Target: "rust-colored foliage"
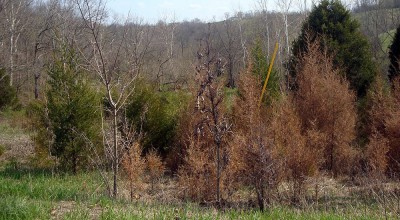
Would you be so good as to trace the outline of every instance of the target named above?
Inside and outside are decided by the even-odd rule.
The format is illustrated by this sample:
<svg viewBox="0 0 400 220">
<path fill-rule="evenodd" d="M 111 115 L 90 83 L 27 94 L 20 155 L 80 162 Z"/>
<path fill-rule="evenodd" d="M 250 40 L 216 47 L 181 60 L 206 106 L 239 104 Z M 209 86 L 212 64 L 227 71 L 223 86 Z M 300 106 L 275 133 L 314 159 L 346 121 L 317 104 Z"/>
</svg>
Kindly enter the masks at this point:
<svg viewBox="0 0 400 220">
<path fill-rule="evenodd" d="M 294 202 L 298 202 L 304 191 L 304 182 L 307 177 L 314 176 L 318 171 L 320 155 L 318 155 L 318 151 L 311 146 L 306 145 L 307 143 L 306 136 L 302 135 L 301 123 L 300 119 L 295 108 L 291 97 L 285 97 L 282 101 L 274 107 L 274 113 L 271 125 L 274 140 L 279 156 L 282 157 L 287 178 L 293 183 L 293 198 Z"/>
<path fill-rule="evenodd" d="M 135 192 L 136 191 L 140 188 L 142 180 L 142 177 L 146 167 L 145 161 L 141 156 L 142 149 L 141 148 L 139 143 L 135 142 L 136 143 L 133 143 L 129 150 L 126 152 L 122 158 L 122 166 L 126 173 L 129 181 L 130 193 L 131 200 L 133 200 Z"/>
<path fill-rule="evenodd" d="M 180 168 L 178 172 L 178 184 L 183 197 L 191 199 L 192 201 L 205 202 L 210 202 L 215 200 L 215 193 L 214 189 L 216 182 L 216 178 L 214 154 L 212 147 L 207 146 L 207 141 L 204 140 L 204 135 L 201 140 L 193 135 L 190 140 L 190 144 L 187 149 L 185 160 L 185 162 Z"/>
<path fill-rule="evenodd" d="M 393 82 L 393 88 L 394 106 L 393 110 L 390 115 L 390 116 L 386 121 L 386 127 L 387 137 L 389 141 L 389 150 L 388 154 L 389 160 L 389 174 L 398 177 L 400 176 L 400 77 L 397 77 Z"/>
<path fill-rule="evenodd" d="M 224 66 L 222 59 L 212 54 L 212 43 L 210 39 L 210 33 L 209 33 L 201 42 L 200 50 L 198 52 L 198 66 L 196 66 L 196 105 L 194 111 L 191 116 L 193 121 L 189 122 L 187 128 L 191 133 L 186 137 L 188 141 L 187 154 L 185 161 L 179 173 L 179 182 L 186 193 L 185 195 L 194 200 L 208 202 L 214 202 L 217 206 L 221 205 L 223 191 L 223 187 L 227 186 L 223 178 L 227 176 L 225 171 L 228 161 L 225 138 L 230 128 L 225 112 L 223 104 L 223 82 L 220 77 L 223 74 Z"/>
<path fill-rule="evenodd" d="M 389 150 L 388 142 L 387 138 L 384 137 L 378 133 L 379 132 L 374 131 L 369 138 L 369 142 L 367 146 L 366 147 L 365 154 L 367 165 L 367 170 L 372 176 L 381 177 L 384 175 L 387 168 L 388 163 L 388 159 L 387 154 Z"/>
<path fill-rule="evenodd" d="M 164 173 L 165 171 L 165 167 L 160 156 L 158 155 L 156 151 L 152 150 L 149 152 L 148 152 L 145 158 L 146 168 L 147 174 L 151 185 L 151 189 L 153 192 L 155 184 L 158 182 Z"/>
<path fill-rule="evenodd" d="M 385 136 L 386 131 L 386 127 L 385 122 L 390 116 L 394 106 L 394 101 L 391 95 L 390 90 L 390 86 L 386 85 L 383 76 L 378 76 L 375 80 L 367 94 L 367 99 L 368 103 L 367 107 L 368 121 L 366 128 L 368 136 L 373 136 L 373 133 L 378 133 Z"/>
<path fill-rule="evenodd" d="M 368 137 L 368 143 L 365 149 L 364 154 L 367 166 L 366 169 L 372 176 L 382 176 L 386 171 L 388 163 L 388 150 L 389 150 L 386 125 L 387 121 L 390 117 L 393 110 L 393 106 L 394 100 L 390 92 L 390 87 L 386 85 L 383 76 L 379 75 L 375 80 L 367 94 L 367 104 L 366 108 L 367 118 L 367 123 L 364 123 L 363 133 Z"/>
<path fill-rule="evenodd" d="M 230 143 L 230 156 L 229 170 L 238 184 L 253 187 L 256 193 L 258 203 L 260 210 L 264 210 L 264 206 L 270 202 L 272 192 L 277 188 L 281 177 L 281 161 L 277 157 L 277 151 L 273 144 L 273 139 L 270 128 L 266 106 L 257 107 L 260 94 L 260 81 L 254 76 L 247 72 L 242 74 L 239 83 L 239 97 L 234 108 L 234 134 L 233 139 Z"/>
<path fill-rule="evenodd" d="M 351 158 L 355 153 L 351 146 L 356 134 L 355 129 L 356 118 L 355 101 L 355 96 L 353 92 L 349 90 L 349 83 L 340 75 L 339 71 L 333 68 L 333 59 L 320 51 L 320 43 L 309 43 L 307 52 L 300 57 L 297 68 L 297 79 L 298 89 L 296 93 L 296 101 L 300 118 L 302 122 L 302 128 L 304 135 L 311 130 L 318 131 L 325 142 L 320 142 L 319 147 L 322 147 L 324 161 L 323 168 L 331 172 L 335 175 L 348 172 L 351 167 Z"/>
</svg>

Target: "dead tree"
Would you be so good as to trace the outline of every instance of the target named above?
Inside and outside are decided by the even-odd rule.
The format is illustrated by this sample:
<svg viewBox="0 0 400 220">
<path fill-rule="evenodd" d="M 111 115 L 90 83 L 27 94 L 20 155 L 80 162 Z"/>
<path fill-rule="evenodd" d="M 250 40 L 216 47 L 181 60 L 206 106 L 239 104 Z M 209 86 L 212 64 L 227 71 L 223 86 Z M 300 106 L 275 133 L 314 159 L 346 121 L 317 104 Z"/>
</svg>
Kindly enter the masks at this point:
<svg viewBox="0 0 400 220">
<path fill-rule="evenodd" d="M 227 119 L 224 114 L 223 109 L 223 98 L 222 89 L 223 85 L 221 85 L 219 76 L 221 76 L 224 69 L 224 65 L 221 58 L 218 57 L 211 52 L 212 45 L 210 37 L 210 25 L 208 30 L 208 32 L 205 38 L 201 40 L 201 47 L 197 54 L 198 62 L 198 66 L 196 67 L 197 73 L 197 82 L 199 86 L 197 93 L 197 101 L 196 110 L 201 113 L 202 118 L 197 126 L 198 135 L 204 132 L 211 132 L 215 146 L 216 174 L 216 202 L 217 206 L 220 206 L 221 200 L 221 192 L 220 187 L 221 179 L 222 163 L 221 150 L 224 136 L 226 135 L 230 128 Z"/>
</svg>

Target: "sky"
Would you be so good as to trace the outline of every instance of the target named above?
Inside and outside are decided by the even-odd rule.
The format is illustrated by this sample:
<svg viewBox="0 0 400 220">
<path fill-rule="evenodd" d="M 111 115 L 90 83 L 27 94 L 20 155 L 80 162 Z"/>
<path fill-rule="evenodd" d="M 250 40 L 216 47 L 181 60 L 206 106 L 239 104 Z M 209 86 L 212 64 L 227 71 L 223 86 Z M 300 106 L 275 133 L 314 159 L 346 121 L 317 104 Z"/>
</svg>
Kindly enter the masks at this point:
<svg viewBox="0 0 400 220">
<path fill-rule="evenodd" d="M 107 0 L 107 7 L 110 11 L 112 15 L 119 15 L 125 17 L 129 16 L 132 18 L 141 18 L 144 22 L 155 23 L 160 20 L 163 20 L 167 22 L 190 20 L 197 18 L 203 21 L 223 20 L 227 12 L 231 14 L 238 11 L 246 12 L 255 10 L 258 8 L 256 5 L 257 0 Z M 306 1 L 309 9 L 313 2 L 318 2 L 319 0 L 287 0 L 292 2 L 292 10 L 299 10 L 299 3 L 303 3 Z M 268 10 L 279 10 L 276 4 L 277 0 L 267 0 L 268 4 Z M 345 2 L 352 2 L 352 0 L 341 0 L 345 5 L 349 4 Z"/>
<path fill-rule="evenodd" d="M 132 17 L 138 17 L 144 19 L 145 22 L 154 23 L 161 19 L 162 20 L 167 19 L 168 22 L 173 20 L 178 21 L 188 20 L 189 21 L 198 18 L 203 21 L 212 21 L 215 16 L 215 20 L 222 20 L 226 12 L 232 13 L 236 11 L 249 11 L 254 9 L 255 1 L 253 0 L 108 0 L 107 4 L 113 15 L 114 14 L 119 14 L 125 16 L 129 15 Z"/>
</svg>

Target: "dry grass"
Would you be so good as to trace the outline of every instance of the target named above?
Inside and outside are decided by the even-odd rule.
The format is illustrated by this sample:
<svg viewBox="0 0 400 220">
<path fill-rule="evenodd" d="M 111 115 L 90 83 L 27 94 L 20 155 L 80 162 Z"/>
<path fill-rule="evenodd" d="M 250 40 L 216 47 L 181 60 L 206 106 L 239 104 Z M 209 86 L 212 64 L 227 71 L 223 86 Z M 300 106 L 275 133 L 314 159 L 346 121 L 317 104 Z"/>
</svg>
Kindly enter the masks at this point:
<svg viewBox="0 0 400 220">
<path fill-rule="evenodd" d="M 25 130 L 26 126 L 25 121 L 27 120 L 23 114 L 23 112 L 18 112 L 12 113 L 8 112 L 0 113 L 0 145 L 4 148 L 4 152 L 0 156 L 0 163 L 3 162 L 12 160 L 18 163 L 27 163 L 33 155 L 34 151 L 34 147 L 33 143 L 30 138 L 30 134 Z"/>
</svg>

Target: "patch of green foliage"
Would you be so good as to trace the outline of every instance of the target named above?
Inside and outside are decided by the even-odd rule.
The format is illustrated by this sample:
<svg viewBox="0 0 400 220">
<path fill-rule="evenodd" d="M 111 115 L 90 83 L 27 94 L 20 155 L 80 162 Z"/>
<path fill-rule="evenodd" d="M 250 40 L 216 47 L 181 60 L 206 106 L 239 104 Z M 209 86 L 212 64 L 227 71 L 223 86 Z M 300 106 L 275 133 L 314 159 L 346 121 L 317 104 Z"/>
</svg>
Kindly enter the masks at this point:
<svg viewBox="0 0 400 220">
<path fill-rule="evenodd" d="M 260 94 L 268 74 L 268 70 L 271 64 L 272 63 L 268 63 L 267 57 L 262 48 L 262 43 L 260 39 L 257 39 L 255 44 L 251 51 L 251 61 L 250 72 L 256 76 L 261 80 L 260 90 Z M 267 85 L 266 90 L 265 96 L 263 101 L 266 101 L 266 103 L 270 103 L 274 100 L 279 99 L 280 95 L 280 83 L 281 79 L 278 72 L 274 69 L 272 69 Z"/>
<path fill-rule="evenodd" d="M 131 123 L 134 125 L 137 132 L 141 132 L 145 134 L 142 141 L 144 151 L 147 151 L 151 149 L 155 149 L 164 156 L 169 151 L 176 133 L 176 126 L 181 112 L 188 103 L 190 95 L 184 91 L 166 91 L 160 92 L 150 84 L 144 81 L 139 81 L 134 93 L 131 97 L 128 105 L 127 106 L 127 116 Z"/>
<path fill-rule="evenodd" d="M 80 169 L 84 169 L 88 161 L 89 155 L 100 146 L 101 137 L 100 126 L 101 122 L 98 107 L 100 100 L 96 93 L 89 86 L 84 77 L 85 72 L 79 67 L 79 60 L 72 48 L 64 48 L 58 55 L 48 69 L 49 81 L 49 88 L 46 92 L 46 101 L 41 101 L 31 104 L 28 112 L 32 116 L 34 125 L 37 132 L 34 139 L 36 143 L 36 152 L 40 160 L 46 157 L 50 150 L 51 155 L 57 157 L 60 162 L 60 168 L 76 173 Z"/>
<path fill-rule="evenodd" d="M 4 146 L 0 144 L 0 155 L 1 157 L 4 153 L 6 149 Z"/>
<path fill-rule="evenodd" d="M 235 101 L 235 99 L 238 94 L 238 90 L 239 89 L 235 88 L 224 87 L 224 106 L 229 113 L 232 113 L 233 108 Z"/>
<path fill-rule="evenodd" d="M 16 90 L 14 87 L 10 86 L 10 79 L 9 75 L 7 75 L 4 69 L 0 69 L 0 110 L 4 110 L 4 108 L 8 107 L 12 107 L 17 104 L 18 101 L 17 96 Z"/>
</svg>

